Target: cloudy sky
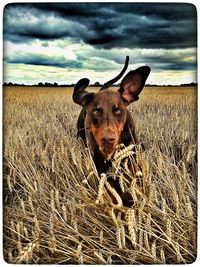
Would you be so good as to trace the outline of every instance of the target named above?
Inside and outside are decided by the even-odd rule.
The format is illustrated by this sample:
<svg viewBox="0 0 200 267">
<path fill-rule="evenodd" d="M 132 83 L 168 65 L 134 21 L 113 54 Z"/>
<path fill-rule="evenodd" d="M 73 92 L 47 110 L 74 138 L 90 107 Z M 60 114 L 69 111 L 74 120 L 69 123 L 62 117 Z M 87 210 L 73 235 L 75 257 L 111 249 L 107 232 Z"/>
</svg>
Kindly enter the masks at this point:
<svg viewBox="0 0 200 267">
<path fill-rule="evenodd" d="M 14 82 L 28 84 L 35 84 L 39 82 L 56 82 L 60 84 L 76 83 L 81 78 L 86 77 L 90 79 L 91 83 L 98 82 L 103 83 L 117 75 L 123 66 L 127 54 L 130 58 L 129 70 L 145 65 L 149 65 L 152 71 L 147 83 L 154 84 L 176 84 L 196 82 L 196 55 L 197 39 L 196 10 L 194 6 L 190 4 L 136 3 L 127 3 L 32 3 L 10 4 L 5 6 L 3 22 L 4 34 L 4 82 Z"/>
</svg>

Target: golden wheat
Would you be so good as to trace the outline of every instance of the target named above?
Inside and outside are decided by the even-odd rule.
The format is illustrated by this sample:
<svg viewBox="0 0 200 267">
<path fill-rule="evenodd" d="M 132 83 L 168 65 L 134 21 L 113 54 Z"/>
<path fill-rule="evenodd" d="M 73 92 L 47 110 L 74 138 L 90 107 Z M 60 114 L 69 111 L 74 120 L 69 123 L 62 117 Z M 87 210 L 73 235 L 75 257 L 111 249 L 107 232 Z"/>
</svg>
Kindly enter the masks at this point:
<svg viewBox="0 0 200 267">
<path fill-rule="evenodd" d="M 117 149 L 116 158 L 111 159 L 113 165 L 108 174 L 104 174 L 102 179 L 98 175 L 89 150 L 84 147 L 81 141 L 76 138 L 76 123 L 80 108 L 71 101 L 71 89 L 57 88 L 36 88 L 18 87 L 12 88 L 6 87 L 4 91 L 4 168 L 3 172 L 4 208 L 4 258 L 8 263 L 51 264 L 116 264 L 191 263 L 195 261 L 197 250 L 197 157 L 196 88 L 145 88 L 140 100 L 129 107 L 130 112 L 134 114 L 136 122 L 139 145 L 126 147 L 121 143 Z M 107 182 L 108 176 L 119 182 L 122 193 L 131 193 L 133 204 L 131 208 L 124 207 L 121 194 Z M 130 166 L 135 170 L 133 174 L 130 170 Z"/>
<path fill-rule="evenodd" d="M 102 173 L 101 176 L 100 183 L 99 181 L 98 195 L 96 200 L 96 204 L 98 204 L 103 194 L 104 186 L 106 182 L 107 178 L 107 177 L 105 173 Z"/>
<path fill-rule="evenodd" d="M 117 202 L 117 205 L 121 207 L 122 205 L 123 207 L 123 203 L 122 200 L 120 196 L 115 189 L 111 186 L 109 182 L 105 182 L 105 185 L 108 191 L 110 192 Z"/>
</svg>

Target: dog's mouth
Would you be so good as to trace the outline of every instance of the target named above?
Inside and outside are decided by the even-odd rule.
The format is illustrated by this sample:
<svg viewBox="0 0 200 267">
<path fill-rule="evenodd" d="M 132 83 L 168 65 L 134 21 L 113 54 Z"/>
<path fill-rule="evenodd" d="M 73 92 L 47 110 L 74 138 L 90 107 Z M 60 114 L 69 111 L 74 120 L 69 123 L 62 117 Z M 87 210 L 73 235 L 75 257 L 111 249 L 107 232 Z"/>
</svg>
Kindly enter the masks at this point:
<svg viewBox="0 0 200 267">
<path fill-rule="evenodd" d="M 108 146 L 99 146 L 99 150 L 101 153 L 104 159 L 106 160 L 110 159 L 115 152 L 116 150 L 116 146 L 112 146 L 106 145 Z"/>
</svg>

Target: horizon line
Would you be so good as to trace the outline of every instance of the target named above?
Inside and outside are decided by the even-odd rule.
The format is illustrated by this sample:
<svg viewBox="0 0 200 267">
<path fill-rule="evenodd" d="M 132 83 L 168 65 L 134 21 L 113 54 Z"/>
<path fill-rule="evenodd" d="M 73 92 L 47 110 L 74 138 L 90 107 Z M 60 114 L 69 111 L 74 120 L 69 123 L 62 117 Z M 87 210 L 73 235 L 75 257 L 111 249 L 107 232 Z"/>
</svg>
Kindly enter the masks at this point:
<svg viewBox="0 0 200 267">
<path fill-rule="evenodd" d="M 76 83 L 66 84 L 59 84 L 56 82 L 52 83 L 46 82 L 39 82 L 36 84 L 27 84 L 19 83 L 7 82 L 3 82 L 2 86 L 16 86 L 33 87 L 35 86 L 40 87 L 74 87 Z M 198 84 L 198 82 L 190 82 L 192 83 L 174 84 L 147 84 L 143 87 L 156 87 L 178 86 L 197 86 Z M 96 83 L 88 85 L 88 87 L 100 87 L 103 85 L 97 82 Z M 119 84 L 113 85 L 111 86 L 114 87 L 119 87 L 120 83 Z"/>
</svg>

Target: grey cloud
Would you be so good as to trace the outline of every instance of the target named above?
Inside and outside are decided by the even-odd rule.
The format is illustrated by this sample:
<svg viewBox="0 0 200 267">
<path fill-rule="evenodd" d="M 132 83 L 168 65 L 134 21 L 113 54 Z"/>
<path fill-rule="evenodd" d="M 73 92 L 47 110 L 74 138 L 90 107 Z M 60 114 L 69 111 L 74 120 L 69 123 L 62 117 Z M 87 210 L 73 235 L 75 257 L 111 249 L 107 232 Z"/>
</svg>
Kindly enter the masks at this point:
<svg viewBox="0 0 200 267">
<path fill-rule="evenodd" d="M 24 64 L 34 65 L 49 66 L 59 67 L 63 68 L 78 69 L 83 67 L 81 61 L 71 60 L 67 59 L 62 56 L 56 56 L 58 57 L 53 56 L 53 57 L 40 54 L 26 53 L 23 52 L 16 54 L 6 58 L 3 60 L 7 63 Z"/>
<path fill-rule="evenodd" d="M 147 4 L 135 3 L 45 3 L 24 4 L 10 4 L 5 7 L 4 12 L 4 40 L 8 40 L 13 43 L 28 43 L 32 44 L 34 40 L 38 39 L 42 41 L 42 47 L 48 47 L 50 41 L 59 40 L 68 40 L 72 43 L 89 44 L 93 49 L 76 51 L 77 60 L 70 60 L 60 56 L 49 56 L 38 53 L 28 53 L 22 52 L 5 58 L 5 62 L 10 63 L 20 63 L 34 65 L 52 66 L 71 69 L 93 70 L 99 72 L 104 72 L 110 70 L 118 70 L 123 66 L 126 55 L 130 55 L 130 65 L 150 65 L 153 72 L 165 70 L 196 70 L 196 59 L 191 60 L 191 54 L 189 62 L 185 59 L 188 55 L 186 51 L 180 54 L 176 54 L 172 53 L 173 49 L 183 49 L 196 47 L 197 38 L 196 11 L 195 7 L 190 4 L 173 4 L 151 3 Z M 135 55 L 135 50 L 144 48 L 158 51 L 162 49 L 170 53 L 145 53 L 141 52 Z"/>
<path fill-rule="evenodd" d="M 110 49 L 117 47 L 124 48 L 124 47 L 133 48 L 183 48 L 196 46 L 196 10 L 194 6 L 190 4 L 163 4 L 159 3 L 155 4 L 123 3 L 45 3 L 37 3 L 33 4 L 10 4 L 5 8 L 4 17 L 4 26 L 5 38 L 13 41 L 19 41 L 21 36 L 22 42 L 37 38 L 44 40 L 62 38 L 70 38 L 77 42 L 83 42 L 99 48 Z M 20 19 L 23 13 L 31 13 L 37 18 L 41 18 L 39 25 L 31 24 L 18 25 L 17 22 L 10 25 L 8 18 L 12 12 Z M 70 26 L 52 24 L 48 22 L 49 15 L 57 18 L 61 18 L 66 22 L 71 22 Z"/>
<path fill-rule="evenodd" d="M 62 56 L 49 56 L 38 53 L 28 53 L 23 52 L 17 53 L 13 55 L 8 56 L 3 60 L 7 63 L 23 64 L 36 65 L 47 66 L 51 66 L 70 69 L 78 69 L 93 70 L 97 72 L 101 72 L 117 70 L 121 68 L 124 64 L 125 58 L 127 54 L 125 50 L 120 55 L 116 52 L 110 52 L 105 50 L 99 51 L 88 52 L 83 55 L 81 53 L 77 55 L 77 60 L 71 60 Z M 129 67 L 137 65 L 150 65 L 153 72 L 157 71 L 166 70 L 192 70 L 197 68 L 195 59 L 185 64 L 185 57 L 190 55 L 191 52 L 185 52 L 185 56 L 184 58 L 183 53 L 175 55 L 174 56 L 174 52 L 170 57 L 169 53 L 154 53 L 153 55 L 149 54 L 130 54 L 130 60 Z"/>
</svg>

